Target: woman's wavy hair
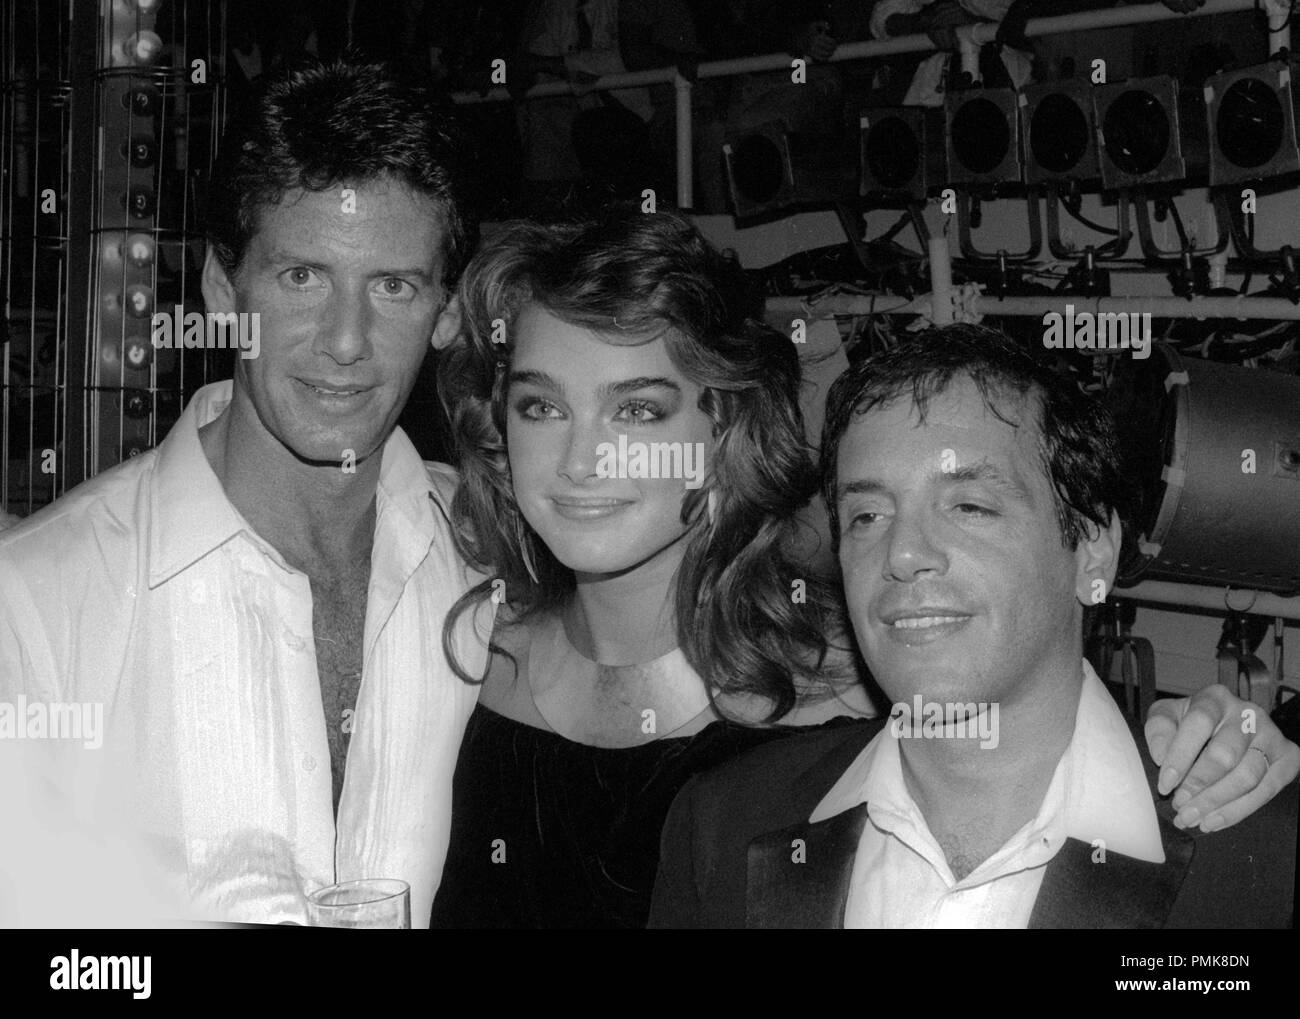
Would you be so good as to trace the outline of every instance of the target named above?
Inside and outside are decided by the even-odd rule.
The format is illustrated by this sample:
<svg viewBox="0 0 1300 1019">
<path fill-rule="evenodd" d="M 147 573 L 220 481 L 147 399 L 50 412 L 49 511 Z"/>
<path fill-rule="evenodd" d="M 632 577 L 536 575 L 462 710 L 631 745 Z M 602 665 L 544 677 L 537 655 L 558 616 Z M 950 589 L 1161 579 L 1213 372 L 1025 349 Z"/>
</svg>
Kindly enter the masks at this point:
<svg viewBox="0 0 1300 1019">
<path fill-rule="evenodd" d="M 515 622 L 558 607 L 575 590 L 574 578 L 525 522 L 513 493 L 506 447 L 506 387 L 513 350 L 513 325 L 525 306 L 538 306 L 564 322 L 594 331 L 613 344 L 639 344 L 663 336 L 675 367 L 704 389 L 698 406 L 712 421 L 716 447 L 704 484 L 683 496 L 682 522 L 694 525 L 675 583 L 676 634 L 687 660 L 705 680 L 709 694 L 757 694 L 773 702 L 769 721 L 784 716 L 807 686 L 824 685 L 825 634 L 836 631 L 836 598 L 825 580 L 795 566 L 785 551 L 797 511 L 816 493 L 818 477 L 799 406 L 800 367 L 791 340 L 763 322 L 761 299 L 735 261 L 720 254 L 679 214 L 625 208 L 596 221 L 556 225 L 523 221 L 508 224 L 485 243 L 471 261 L 459 287 L 465 325 L 461 338 L 439 358 L 438 387 L 450 419 L 461 482 L 451 507 L 458 548 L 466 560 L 492 576 L 460 598 L 445 622 L 443 644 L 455 671 L 464 681 L 475 682 L 456 659 L 451 636 L 459 617 L 493 594 L 493 580 L 502 580 Z"/>
</svg>

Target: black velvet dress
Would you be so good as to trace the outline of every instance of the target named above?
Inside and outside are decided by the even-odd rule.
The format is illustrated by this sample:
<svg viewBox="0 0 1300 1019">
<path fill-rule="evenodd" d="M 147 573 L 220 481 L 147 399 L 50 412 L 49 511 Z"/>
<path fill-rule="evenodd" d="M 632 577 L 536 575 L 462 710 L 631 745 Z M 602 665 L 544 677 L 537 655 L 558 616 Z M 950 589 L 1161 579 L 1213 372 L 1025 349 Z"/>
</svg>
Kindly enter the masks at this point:
<svg viewBox="0 0 1300 1019">
<path fill-rule="evenodd" d="M 433 928 L 644 928 L 659 857 L 660 832 L 676 792 L 693 776 L 757 746 L 804 730 L 746 727 L 718 720 L 692 736 L 659 740 L 629 748 L 592 747 L 502 716 L 479 704 L 469 720 L 455 773 L 450 848 L 430 919 Z M 845 718 L 826 725 L 854 724 Z"/>
</svg>

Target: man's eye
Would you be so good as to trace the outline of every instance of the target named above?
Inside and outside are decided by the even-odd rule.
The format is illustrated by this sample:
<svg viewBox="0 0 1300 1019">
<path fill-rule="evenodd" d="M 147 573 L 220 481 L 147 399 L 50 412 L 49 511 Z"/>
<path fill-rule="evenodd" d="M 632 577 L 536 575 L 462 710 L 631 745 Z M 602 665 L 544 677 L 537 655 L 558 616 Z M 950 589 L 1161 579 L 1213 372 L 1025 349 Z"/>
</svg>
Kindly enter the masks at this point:
<svg viewBox="0 0 1300 1019">
<path fill-rule="evenodd" d="M 408 298 L 414 295 L 414 286 L 402 279 L 394 277 L 382 279 L 380 286 L 380 292 L 384 297 L 393 298 Z"/>
<path fill-rule="evenodd" d="M 659 420 L 663 417 L 662 409 L 656 404 L 650 401 L 636 400 L 623 404 L 620 408 L 616 419 L 629 422 L 633 424 L 645 424 Z"/>
<path fill-rule="evenodd" d="M 294 287 L 304 289 L 313 285 L 316 280 L 315 274 L 312 270 L 305 267 L 295 267 L 285 272 L 285 277 L 290 284 Z"/>
<path fill-rule="evenodd" d="M 974 503 L 964 502 L 958 504 L 954 507 L 964 515 L 981 516 L 992 516 L 996 515 L 994 511 L 984 506 Z"/>
</svg>

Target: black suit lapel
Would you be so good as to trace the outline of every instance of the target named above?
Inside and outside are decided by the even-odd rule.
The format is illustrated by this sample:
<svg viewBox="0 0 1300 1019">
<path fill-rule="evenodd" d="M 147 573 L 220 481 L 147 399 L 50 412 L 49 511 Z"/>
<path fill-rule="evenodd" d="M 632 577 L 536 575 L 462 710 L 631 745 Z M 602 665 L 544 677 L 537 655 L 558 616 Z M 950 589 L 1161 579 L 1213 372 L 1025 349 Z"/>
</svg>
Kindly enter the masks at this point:
<svg viewBox="0 0 1300 1019">
<path fill-rule="evenodd" d="M 748 874 L 746 894 L 746 928 L 842 928 L 852 870 L 859 839 L 868 815 L 866 803 L 816 823 L 804 822 L 755 838 L 748 847 Z"/>
<path fill-rule="evenodd" d="M 1048 865 L 1029 922 L 1030 929 L 1156 929 L 1164 927 L 1189 869 L 1194 850 L 1194 840 L 1163 817 L 1158 818 L 1166 860 L 1164 864 L 1155 864 L 1108 851 L 1103 862 L 1089 843 L 1071 837 Z"/>
</svg>

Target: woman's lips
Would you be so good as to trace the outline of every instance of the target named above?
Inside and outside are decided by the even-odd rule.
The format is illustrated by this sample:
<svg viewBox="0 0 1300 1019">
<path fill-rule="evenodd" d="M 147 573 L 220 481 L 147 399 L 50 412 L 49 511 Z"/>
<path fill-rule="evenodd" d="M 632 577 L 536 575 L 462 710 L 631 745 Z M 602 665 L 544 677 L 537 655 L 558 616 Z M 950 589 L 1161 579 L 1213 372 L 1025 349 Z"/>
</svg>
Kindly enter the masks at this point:
<svg viewBox="0 0 1300 1019">
<path fill-rule="evenodd" d="M 632 505 L 632 501 L 602 497 L 581 498 L 573 497 L 552 497 L 551 501 L 557 514 L 568 519 L 582 521 L 600 519 L 614 515 Z"/>
</svg>

